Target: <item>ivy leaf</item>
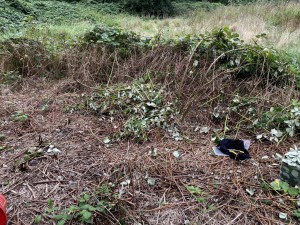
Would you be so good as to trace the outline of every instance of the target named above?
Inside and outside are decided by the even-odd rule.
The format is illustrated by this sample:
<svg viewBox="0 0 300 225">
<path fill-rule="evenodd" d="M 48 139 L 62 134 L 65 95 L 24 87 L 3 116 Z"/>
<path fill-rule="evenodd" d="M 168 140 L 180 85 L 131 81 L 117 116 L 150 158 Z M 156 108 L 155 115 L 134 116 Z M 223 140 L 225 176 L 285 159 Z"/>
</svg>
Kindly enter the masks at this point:
<svg viewBox="0 0 300 225">
<path fill-rule="evenodd" d="M 82 216 L 82 217 L 84 221 L 88 221 L 91 220 L 92 216 L 92 213 L 88 212 L 90 211 L 84 210 L 81 212 Z"/>
<path fill-rule="evenodd" d="M 64 225 L 66 222 L 66 220 L 61 220 L 56 224 L 59 225 Z"/>
<path fill-rule="evenodd" d="M 287 191 L 289 195 L 290 195 L 294 197 L 298 195 L 299 193 L 299 189 L 292 187 L 290 187 Z"/>
<path fill-rule="evenodd" d="M 277 179 L 272 182 L 270 184 L 273 190 L 278 191 L 282 190 L 281 189 L 280 181 L 281 182 L 279 179 Z"/>
<path fill-rule="evenodd" d="M 289 190 L 290 186 L 287 182 L 280 182 L 280 186 L 284 192 L 285 193 Z"/>
<path fill-rule="evenodd" d="M 272 135 L 277 137 L 278 138 L 283 136 L 283 134 L 280 130 L 272 129 L 271 132 Z"/>
<path fill-rule="evenodd" d="M 280 182 L 280 185 L 283 191 L 286 193 L 289 189 L 290 188 L 288 183 L 286 182 Z"/>
<path fill-rule="evenodd" d="M 56 220 L 60 220 L 64 218 L 64 214 L 57 214 L 59 215 L 54 215 L 53 214 L 52 219 Z"/>
<path fill-rule="evenodd" d="M 299 220 L 300 216 L 300 211 L 299 210 L 300 209 L 296 210 L 293 212 L 293 216 L 297 217 Z"/>
</svg>

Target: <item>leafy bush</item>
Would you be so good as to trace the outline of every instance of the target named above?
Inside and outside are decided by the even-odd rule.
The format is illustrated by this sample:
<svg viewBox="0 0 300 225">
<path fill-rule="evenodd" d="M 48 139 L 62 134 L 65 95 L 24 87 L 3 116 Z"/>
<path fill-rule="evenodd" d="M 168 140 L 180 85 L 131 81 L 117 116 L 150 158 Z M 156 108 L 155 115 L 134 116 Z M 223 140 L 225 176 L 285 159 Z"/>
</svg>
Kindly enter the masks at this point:
<svg viewBox="0 0 300 225">
<path fill-rule="evenodd" d="M 84 43 L 88 43 L 89 44 L 91 43 L 105 46 L 112 50 L 116 49 L 120 50 L 120 53 L 123 53 L 123 57 L 130 55 L 130 51 L 129 50 L 138 48 L 142 47 L 146 47 L 150 46 L 150 39 L 146 38 L 143 38 L 139 35 L 133 32 L 125 31 L 116 27 L 110 27 L 102 24 L 97 26 L 91 31 L 85 34 L 84 39 Z"/>
<path fill-rule="evenodd" d="M 191 52 L 195 59 L 200 58 L 204 55 L 213 60 L 216 65 L 224 66 L 230 69 L 232 69 L 234 77 L 238 79 L 248 79 L 256 77 L 262 78 L 263 81 L 267 82 L 271 82 L 274 84 L 285 84 L 292 77 L 296 75 L 300 75 L 299 70 L 297 70 L 291 60 L 283 57 L 281 53 L 274 49 L 262 46 L 257 43 L 251 44 L 247 44 L 242 40 L 240 39 L 239 34 L 233 32 L 227 27 L 216 29 L 209 33 L 197 35 L 188 35 L 171 41 L 172 45 L 185 49 Z"/>
<path fill-rule="evenodd" d="M 125 10 L 126 10 L 132 13 L 136 13 L 140 15 L 149 16 L 147 15 L 159 17 L 169 16 L 174 14 L 174 8 L 172 4 L 171 0 L 125 0 L 125 5 L 124 3 Z"/>
<path fill-rule="evenodd" d="M 202 10 L 205 11 L 211 11 L 219 7 L 223 6 L 223 4 L 219 3 L 214 3 L 198 1 L 177 1 L 173 2 L 174 9 L 174 13 L 177 15 L 182 15 L 192 11 Z"/>
<path fill-rule="evenodd" d="M 2 83 L 8 85 L 14 84 L 16 82 L 21 78 L 21 76 L 18 72 L 14 71 L 8 71 L 6 72 L 0 73 L 0 84 Z"/>
<path fill-rule="evenodd" d="M 34 10 L 27 5 L 26 3 L 16 0 L 10 0 L 8 1 L 4 0 L 0 0 L 0 31 L 1 35 L 3 35 L 7 32 L 14 30 L 17 30 L 22 26 L 23 22 L 26 18 L 26 17 L 34 15 Z"/>
<path fill-rule="evenodd" d="M 140 36 L 139 36 L 133 32 L 125 32 L 124 30 L 114 27 L 110 27 L 103 24 L 101 24 L 97 26 L 90 32 L 86 33 L 84 38 L 86 42 L 97 43 L 115 46 L 120 46 L 125 47 L 141 41 Z"/>
<path fill-rule="evenodd" d="M 240 79 L 248 79 L 256 77 L 262 78 L 266 82 L 271 82 L 274 84 L 285 84 L 293 75 L 300 75 L 300 69 L 295 66 L 295 63 L 291 63 L 290 59 L 283 57 L 281 53 L 274 49 L 262 46 L 257 43 L 251 44 L 247 44 L 239 38 L 239 34 L 233 32 L 227 27 L 216 29 L 209 33 L 197 35 L 188 35 L 174 39 L 168 40 L 158 37 L 145 38 L 133 32 L 128 32 L 115 27 L 110 27 L 103 25 L 99 25 L 85 35 L 84 40 L 89 43 L 97 43 L 127 50 L 133 47 L 145 47 L 161 45 L 177 47 L 185 51 L 189 51 L 195 60 L 205 55 L 211 60 L 215 60 L 215 64 L 231 69 L 235 78 Z M 264 37 L 261 35 L 256 37 L 259 38 Z"/>
</svg>

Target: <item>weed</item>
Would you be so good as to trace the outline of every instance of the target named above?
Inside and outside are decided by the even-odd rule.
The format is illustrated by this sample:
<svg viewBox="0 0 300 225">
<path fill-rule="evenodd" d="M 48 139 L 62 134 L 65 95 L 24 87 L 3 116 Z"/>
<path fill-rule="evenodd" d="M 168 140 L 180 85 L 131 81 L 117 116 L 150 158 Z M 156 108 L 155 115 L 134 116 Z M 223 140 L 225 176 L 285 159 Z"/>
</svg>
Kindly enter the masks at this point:
<svg viewBox="0 0 300 225">
<path fill-rule="evenodd" d="M 70 206 L 62 210 L 59 209 L 59 207 L 54 207 L 54 204 L 52 200 L 48 200 L 48 208 L 43 215 L 38 215 L 35 219 L 36 223 L 40 223 L 43 217 L 49 217 L 53 220 L 57 221 L 57 224 L 62 225 L 69 221 L 76 220 L 85 224 L 93 223 L 95 213 L 104 213 L 111 210 L 114 205 L 105 200 L 98 200 L 96 196 L 92 196 L 84 192 L 79 196 L 78 204 Z"/>
<path fill-rule="evenodd" d="M 17 122 L 24 122 L 28 120 L 29 118 L 27 114 L 26 114 L 22 111 L 16 111 L 14 115 L 12 115 L 12 119 Z"/>
<path fill-rule="evenodd" d="M 205 198 L 203 197 L 205 194 L 205 192 L 201 189 L 199 187 L 193 186 L 186 186 L 186 187 L 189 192 L 197 202 L 201 203 L 205 201 Z"/>
</svg>

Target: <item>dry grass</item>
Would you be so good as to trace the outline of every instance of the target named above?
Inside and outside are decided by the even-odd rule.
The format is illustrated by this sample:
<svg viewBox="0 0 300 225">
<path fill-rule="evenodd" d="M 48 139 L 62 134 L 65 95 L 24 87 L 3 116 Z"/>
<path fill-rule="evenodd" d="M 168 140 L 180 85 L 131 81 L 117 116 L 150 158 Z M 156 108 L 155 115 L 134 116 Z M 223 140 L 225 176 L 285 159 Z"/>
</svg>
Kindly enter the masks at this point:
<svg viewBox="0 0 300 225">
<path fill-rule="evenodd" d="M 1 155 L 1 191 L 8 199 L 9 224 L 31 224 L 35 216 L 43 213 L 47 208 L 47 199 L 53 199 L 55 204 L 63 208 L 75 203 L 77 198 L 83 191 L 93 193 L 104 181 L 115 183 L 117 194 L 123 180 L 131 179 L 131 183 L 122 197 L 115 199 L 119 209 L 112 214 L 100 214 L 96 217 L 95 224 L 118 224 L 122 221 L 128 224 L 182 224 L 188 220 L 192 224 L 279 224 L 278 212 L 290 213 L 291 204 L 282 196 L 272 195 L 270 191 L 263 190 L 260 185 L 262 179 L 269 182 L 278 177 L 279 161 L 273 157 L 275 152 L 283 154 L 291 144 L 278 146 L 253 141 L 251 147 L 251 161 L 237 163 L 227 158 L 216 157 L 211 154 L 213 144 L 208 136 L 194 131 L 195 127 L 202 124 L 200 118 L 196 119 L 199 113 L 194 113 L 194 118 L 189 122 L 180 123 L 181 130 L 191 139 L 177 143 L 160 131 L 152 133 L 150 142 L 139 144 L 129 141 L 117 143 L 108 149 L 101 141 L 108 135 L 114 132 L 114 128 L 120 121 L 113 121 L 108 117 L 99 117 L 86 112 L 64 112 L 65 107 L 71 107 L 83 101 L 82 94 L 89 94 L 77 87 L 66 89 L 74 82 L 68 78 L 59 82 L 28 78 L 18 92 L 3 88 L 0 99 L 3 105 L 0 117 L 2 125 L 0 131 L 8 137 L 0 144 L 9 147 Z M 26 171 L 19 171 L 18 164 L 24 150 L 38 145 L 39 135 L 45 141 L 58 147 L 62 152 L 57 158 L 46 155 L 35 159 L 35 164 L 29 163 Z M 205 191 L 205 201 L 199 204 L 186 190 L 185 185 L 191 185 L 199 187 Z M 11 120 L 11 115 L 19 109 L 30 115 L 30 123 L 25 124 Z M 145 176 L 155 178 L 157 183 L 153 187 L 148 185 Z M 255 190 L 255 197 L 251 198 L 245 190 L 251 187 Z M 41 110 L 45 98 L 49 105 L 49 112 Z M 178 149 L 182 155 L 178 160 L 171 153 Z M 157 149 L 157 157 L 148 156 L 149 150 Z M 271 206 L 263 204 L 260 200 L 272 200 Z M 239 138 L 250 138 L 245 134 L 239 133 Z M 265 155 L 269 155 L 269 159 L 261 159 Z M 42 224 L 51 224 L 46 219 Z M 76 224 L 74 220 L 71 224 Z"/>
<path fill-rule="evenodd" d="M 276 153 L 284 154 L 296 140 L 291 140 L 278 146 L 253 140 L 250 151 L 252 159 L 246 162 L 238 163 L 227 158 L 216 157 L 211 154 L 214 143 L 210 140 L 210 134 L 206 135 L 194 131 L 197 126 L 208 125 L 217 129 L 224 126 L 211 118 L 211 110 L 219 103 L 218 96 L 222 97 L 224 105 L 235 94 L 256 96 L 258 100 L 257 108 L 267 107 L 269 102 L 287 102 L 298 95 L 292 88 L 288 90 L 264 84 L 259 79 L 240 82 L 232 79 L 230 71 L 224 71 L 212 66 L 214 62 L 203 54 L 199 59 L 199 65 L 192 75 L 187 68 L 189 57 L 182 52 L 168 47 L 159 47 L 140 54 L 133 51 L 129 58 L 121 58 L 118 52 L 112 52 L 104 48 L 86 47 L 64 51 L 55 61 L 48 61 L 36 71 L 34 64 L 25 64 L 27 78 L 13 86 L 1 87 L 0 133 L 5 134 L 7 138 L 0 144 L 7 147 L 0 155 L 1 166 L 0 171 L 1 186 L 0 190 L 8 199 L 9 224 L 31 224 L 35 216 L 43 213 L 47 208 L 47 200 L 51 199 L 62 209 L 76 203 L 76 199 L 83 191 L 93 193 L 105 182 L 116 184 L 112 191 L 118 195 L 122 180 L 132 180 L 121 197 L 114 196 L 110 199 L 118 206 L 110 213 L 97 213 L 94 224 L 119 224 L 123 222 L 129 224 L 183 224 L 186 220 L 191 224 L 278 224 L 282 222 L 278 217 L 279 211 L 291 215 L 292 205 L 287 196 L 275 195 L 269 190 L 265 190 L 260 186 L 262 181 L 270 182 L 277 178 L 280 161 L 272 156 Z M 174 101 L 178 97 L 185 113 L 184 119 L 176 121 L 181 131 L 187 138 L 177 143 L 161 130 L 151 130 L 150 141 L 140 144 L 129 140 L 116 143 L 109 147 L 103 144 L 104 138 L 113 133 L 122 125 L 122 119 L 112 119 L 106 116 L 97 116 L 86 110 L 74 111 L 66 111 L 65 109 L 84 104 L 86 96 L 97 90 L 99 83 L 106 85 L 122 82 L 129 82 L 145 74 L 149 74 L 154 81 L 166 87 L 170 100 Z M 35 163 L 28 163 L 24 172 L 19 169 L 19 162 L 25 150 L 38 145 L 39 137 L 63 151 L 57 158 L 45 155 L 35 159 Z M 205 191 L 205 202 L 197 202 L 186 189 L 187 185 L 197 186 Z M 29 115 L 29 121 L 24 123 L 11 120 L 14 112 L 20 110 Z M 234 130 L 229 136 L 246 139 L 254 137 L 246 130 Z M 65 78 L 61 80 L 53 80 L 51 74 L 59 71 L 65 73 Z M 147 176 L 157 179 L 154 187 L 147 184 Z M 251 188 L 255 189 L 255 197 L 249 196 L 245 190 Z M 157 149 L 157 157 L 151 157 L 148 153 L 153 148 Z M 175 150 L 181 151 L 181 156 L 178 160 L 172 155 Z M 232 127 L 237 128 L 237 118 L 232 118 Z M 264 204 L 261 200 L 272 200 L 271 206 Z M 42 78 L 39 74 L 49 74 L 48 79 Z M 46 101 L 49 107 L 46 111 L 42 109 Z M 46 218 L 43 224 L 52 224 Z M 290 224 L 296 224 L 295 220 L 291 219 Z M 261 159 L 266 154 L 269 159 Z M 77 224 L 74 220 L 68 224 Z"/>
<path fill-rule="evenodd" d="M 300 20 L 299 16 L 300 10 L 300 3 L 296 2 L 289 2 L 287 3 L 261 3 L 237 6 L 228 6 L 220 7 L 215 10 L 209 12 L 201 11 L 201 10 L 194 12 L 190 15 L 181 17 L 169 18 L 161 20 L 144 19 L 131 17 L 120 20 L 121 27 L 140 33 L 151 35 L 159 33 L 167 37 L 174 38 L 176 35 L 181 36 L 185 34 L 197 34 L 212 30 L 212 28 L 227 26 L 240 34 L 242 38 L 248 42 L 252 41 L 256 35 L 263 33 L 267 33 L 267 43 L 280 48 L 286 49 L 295 44 L 299 45 L 300 34 L 299 29 Z"/>
</svg>

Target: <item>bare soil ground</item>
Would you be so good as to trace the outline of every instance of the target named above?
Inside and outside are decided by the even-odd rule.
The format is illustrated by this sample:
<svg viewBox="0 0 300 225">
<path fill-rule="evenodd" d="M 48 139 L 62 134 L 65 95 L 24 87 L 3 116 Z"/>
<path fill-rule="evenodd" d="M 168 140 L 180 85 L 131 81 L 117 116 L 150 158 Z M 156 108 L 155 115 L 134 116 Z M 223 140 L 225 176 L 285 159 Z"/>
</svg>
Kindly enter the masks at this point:
<svg viewBox="0 0 300 225">
<path fill-rule="evenodd" d="M 279 212 L 291 213 L 291 206 L 286 196 L 272 194 L 271 190 L 264 190 L 261 185 L 262 181 L 270 182 L 279 177 L 280 160 L 272 156 L 276 153 L 284 154 L 292 144 L 276 146 L 271 144 L 252 141 L 250 149 L 252 159 L 244 162 L 236 162 L 226 157 L 215 157 L 211 149 L 214 144 L 210 139 L 210 135 L 201 134 L 193 130 L 201 121 L 186 121 L 179 124 L 181 130 L 188 139 L 179 142 L 171 139 L 163 131 L 154 130 L 149 141 L 145 143 L 136 143 L 128 139 L 108 146 L 103 143 L 104 138 L 114 133 L 122 120 L 103 116 L 97 116 L 86 110 L 72 110 L 72 107 L 82 103 L 91 90 L 80 88 L 77 83 L 69 79 L 51 81 L 33 78 L 29 78 L 18 86 L 2 88 L 0 98 L 0 130 L 6 137 L 0 144 L 6 148 L 0 152 L 0 192 L 4 194 L 8 201 L 8 210 L 9 224 L 32 224 L 36 215 L 43 214 L 47 208 L 48 199 L 54 200 L 54 204 L 62 208 L 76 203 L 79 195 L 83 192 L 92 193 L 105 182 L 114 183 L 114 192 L 119 193 L 122 181 L 131 180 L 130 184 L 124 188 L 125 193 L 111 199 L 118 207 L 109 213 L 97 214 L 94 224 L 199 224 L 282 224 L 286 222 L 278 218 Z M 42 155 L 28 162 L 20 168 L 20 162 L 26 150 L 38 146 L 42 138 L 44 144 L 51 144 L 62 151 L 58 156 Z M 205 192 L 203 202 L 196 201 L 186 188 L 187 184 L 200 188 Z M 30 118 L 24 122 L 12 120 L 12 115 L 17 111 L 24 111 Z M 147 182 L 147 176 L 155 179 L 155 185 L 151 186 Z M 41 224 L 56 224 L 49 219 L 45 218 Z M 149 150 L 157 149 L 157 156 L 148 155 Z M 181 153 L 179 159 L 173 156 L 175 149 Z M 288 216 L 289 220 L 288 224 L 297 224 L 295 220 Z M 246 189 L 254 189 L 254 195 L 250 196 Z M 45 101 L 49 108 L 44 110 Z M 69 224 L 78 224 L 74 220 Z M 268 159 L 262 159 L 266 154 Z M 245 139 L 250 137 L 238 137 Z"/>
</svg>

